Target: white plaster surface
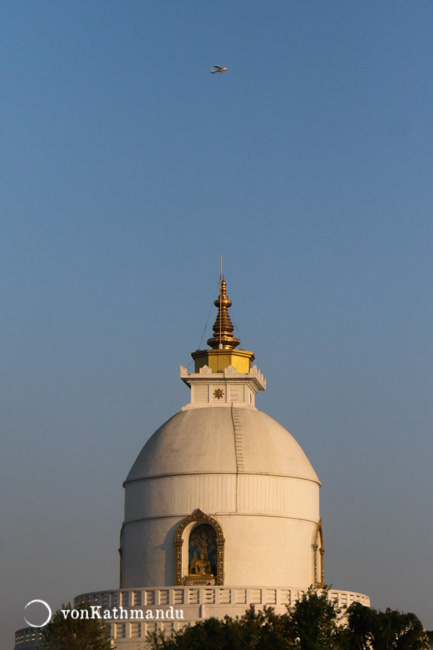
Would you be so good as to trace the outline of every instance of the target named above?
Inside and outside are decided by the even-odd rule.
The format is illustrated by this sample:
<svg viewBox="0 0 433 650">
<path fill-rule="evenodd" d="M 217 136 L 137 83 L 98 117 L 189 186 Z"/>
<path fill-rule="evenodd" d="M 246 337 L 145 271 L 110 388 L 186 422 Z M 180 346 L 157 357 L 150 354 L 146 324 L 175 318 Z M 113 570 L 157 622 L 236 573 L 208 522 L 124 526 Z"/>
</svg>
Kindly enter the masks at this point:
<svg viewBox="0 0 433 650">
<path fill-rule="evenodd" d="M 144 446 L 127 477 L 126 484 L 132 480 L 154 476 L 173 474 L 236 473 L 236 465 L 232 411 L 230 406 L 220 407 L 197 408 L 177 413 L 160 427 Z M 291 434 L 272 418 L 264 413 L 253 408 L 240 408 L 236 410 L 239 415 L 243 439 L 244 473 L 277 475 L 301 478 L 320 483 L 315 471 L 301 447 Z"/>
<path fill-rule="evenodd" d="M 198 508 L 215 519 L 221 525 L 225 539 L 224 584 L 296 585 L 304 589 L 314 582 L 314 554 L 312 549 L 319 519 L 319 479 L 299 444 L 283 427 L 270 417 L 252 407 L 235 408 L 229 405 L 223 408 L 196 408 L 179 412 L 158 429 L 141 451 L 125 482 L 125 518 L 122 539 L 122 588 L 174 585 L 175 573 L 174 539 L 179 522 Z M 186 552 L 188 539 L 183 543 Z"/>
</svg>

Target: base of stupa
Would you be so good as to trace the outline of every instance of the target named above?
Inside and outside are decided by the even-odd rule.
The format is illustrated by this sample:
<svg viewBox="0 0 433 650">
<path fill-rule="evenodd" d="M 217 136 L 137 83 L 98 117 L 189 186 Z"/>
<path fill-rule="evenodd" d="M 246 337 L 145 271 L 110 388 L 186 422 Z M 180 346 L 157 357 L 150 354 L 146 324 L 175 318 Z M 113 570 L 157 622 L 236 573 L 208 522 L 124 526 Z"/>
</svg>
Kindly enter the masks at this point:
<svg viewBox="0 0 433 650">
<path fill-rule="evenodd" d="M 289 587 L 219 586 L 177 586 L 173 587 L 125 589 L 81 594 L 74 599 L 74 609 L 80 613 L 80 603 L 87 602 L 93 607 L 93 617 L 101 618 L 106 625 L 115 646 L 121 650 L 141 650 L 148 633 L 163 631 L 167 634 L 211 617 L 223 618 L 227 615 L 232 617 L 242 616 L 250 605 L 254 605 L 257 610 L 272 606 L 277 614 L 285 614 L 287 606 L 291 606 L 304 595 L 305 589 Z M 348 607 L 354 602 L 359 602 L 363 605 L 370 606 L 370 599 L 366 595 L 349 591 L 331 589 L 328 598 L 342 608 Z M 15 650 L 36 650 L 41 640 L 40 631 L 31 627 L 16 631 L 16 641 Z"/>
</svg>

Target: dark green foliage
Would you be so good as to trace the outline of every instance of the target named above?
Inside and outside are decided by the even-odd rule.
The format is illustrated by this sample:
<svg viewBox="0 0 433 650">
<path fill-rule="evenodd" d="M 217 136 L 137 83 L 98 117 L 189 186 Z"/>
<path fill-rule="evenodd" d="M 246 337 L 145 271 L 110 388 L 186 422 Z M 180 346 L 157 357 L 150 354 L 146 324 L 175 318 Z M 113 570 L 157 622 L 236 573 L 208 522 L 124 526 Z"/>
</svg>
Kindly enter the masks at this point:
<svg viewBox="0 0 433 650">
<path fill-rule="evenodd" d="M 383 613 L 355 603 L 343 613 L 329 600 L 327 590 L 319 592 L 311 588 L 286 614 L 277 615 L 271 607 L 258 612 L 252 607 L 240 618 L 233 619 L 227 616 L 222 620 L 211 618 L 173 634 L 171 638 L 165 638 L 163 634 L 149 636 L 152 650 L 423 650 L 432 648 L 433 634 L 425 632 L 418 618 L 412 614 L 404 614 L 388 609 Z"/>
<path fill-rule="evenodd" d="M 252 606 L 241 619 L 233 619 L 226 616 L 224 621 L 214 618 L 210 618 L 193 626 L 176 633 L 171 639 L 165 639 L 163 635 L 151 635 L 150 639 L 153 650 L 172 650 L 176 649 L 187 650 L 240 650 L 254 649 L 259 650 L 285 650 L 293 647 L 284 636 L 284 631 L 286 615 L 276 616 L 271 608 L 265 608 L 264 612 L 256 612 Z"/>
<path fill-rule="evenodd" d="M 84 602 L 76 606 L 76 609 L 85 610 L 89 612 L 89 619 L 73 619 L 69 616 L 65 619 L 63 613 L 59 610 L 54 614 L 51 622 L 47 626 L 43 628 L 43 633 L 44 643 L 38 648 L 41 650 L 110 650 L 112 647 L 104 625 L 102 619 L 90 619 L 90 606 Z M 63 604 L 61 609 L 72 609 L 69 604 L 65 606 Z"/>
<path fill-rule="evenodd" d="M 233 619 L 227 616 L 223 621 L 214 618 L 208 619 L 174 634 L 172 638 L 166 640 L 163 635 L 151 635 L 152 650 L 201 650 L 205 648 L 212 650 L 288 650 L 292 649 L 303 650 L 327 650 L 347 647 L 340 644 L 340 632 L 336 622 L 340 610 L 327 600 L 327 593 L 318 594 L 312 587 L 295 606 L 288 614 L 277 615 L 271 607 L 257 613 L 252 605 L 241 618 Z"/>
<path fill-rule="evenodd" d="M 433 635 L 425 631 L 419 619 L 412 613 L 402 613 L 388 608 L 385 612 L 378 611 L 365 607 L 358 603 L 354 603 L 348 610 L 348 633 L 353 650 L 399 650 L 427 650 L 432 647 Z"/>
<path fill-rule="evenodd" d="M 376 626 L 377 612 L 370 608 L 363 606 L 359 603 L 355 603 L 347 609 L 347 638 L 349 642 L 349 646 L 354 650 L 370 650 L 373 637 L 373 632 Z"/>
<path fill-rule="evenodd" d="M 341 640 L 341 631 L 337 624 L 340 611 L 328 598 L 328 593 L 324 589 L 320 594 L 311 587 L 296 604 L 289 615 L 288 632 L 293 644 L 291 647 L 301 650 L 326 650 L 344 648 L 345 640 Z"/>
</svg>

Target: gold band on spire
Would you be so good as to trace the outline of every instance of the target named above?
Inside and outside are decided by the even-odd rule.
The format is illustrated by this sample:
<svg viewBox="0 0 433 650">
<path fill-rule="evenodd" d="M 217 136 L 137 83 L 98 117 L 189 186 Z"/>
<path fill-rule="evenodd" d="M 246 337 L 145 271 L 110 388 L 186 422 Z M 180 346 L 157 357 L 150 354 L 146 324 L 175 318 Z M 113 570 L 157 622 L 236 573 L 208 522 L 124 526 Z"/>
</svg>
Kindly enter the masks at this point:
<svg viewBox="0 0 433 650">
<path fill-rule="evenodd" d="M 228 312 L 228 310 L 231 306 L 233 302 L 228 299 L 226 292 L 226 283 L 221 277 L 220 284 L 220 293 L 219 298 L 213 303 L 218 308 L 218 312 L 216 320 L 213 327 L 214 336 L 206 341 L 211 348 L 216 349 L 232 350 L 240 344 L 240 340 L 233 336 L 234 327 Z"/>
</svg>

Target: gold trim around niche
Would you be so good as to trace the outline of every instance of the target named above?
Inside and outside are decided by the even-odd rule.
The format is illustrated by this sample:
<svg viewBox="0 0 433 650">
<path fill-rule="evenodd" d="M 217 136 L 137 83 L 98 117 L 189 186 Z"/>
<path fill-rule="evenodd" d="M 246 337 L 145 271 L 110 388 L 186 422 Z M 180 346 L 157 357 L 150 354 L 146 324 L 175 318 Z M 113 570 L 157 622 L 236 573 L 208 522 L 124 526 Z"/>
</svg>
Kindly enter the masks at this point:
<svg viewBox="0 0 433 650">
<path fill-rule="evenodd" d="M 193 513 L 182 520 L 177 529 L 174 541 L 175 551 L 175 585 L 184 585 L 184 577 L 182 574 L 182 561 L 183 533 L 186 527 L 191 523 L 207 523 L 213 526 L 216 532 L 217 552 L 217 566 L 216 585 L 223 585 L 224 581 L 224 545 L 225 541 L 220 524 L 213 518 L 203 512 L 199 509 L 195 509 Z"/>
<path fill-rule="evenodd" d="M 323 588 L 324 584 L 324 555 L 325 551 L 323 539 L 323 529 L 322 518 L 320 518 L 316 528 L 315 543 L 312 545 L 314 557 L 314 583 L 315 587 L 319 588 Z M 317 552 L 321 553 L 320 554 L 320 580 L 317 580 L 317 561 L 318 557 Z"/>
</svg>

